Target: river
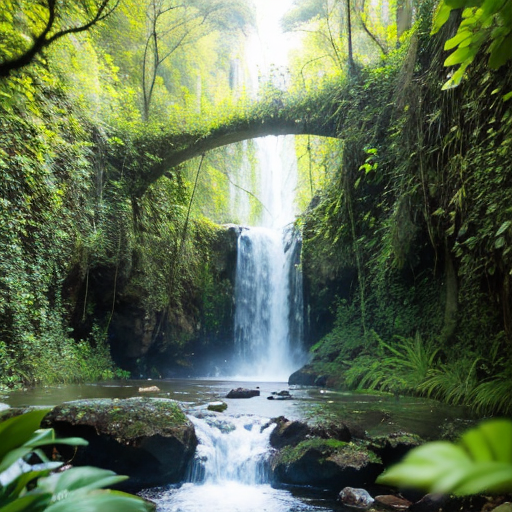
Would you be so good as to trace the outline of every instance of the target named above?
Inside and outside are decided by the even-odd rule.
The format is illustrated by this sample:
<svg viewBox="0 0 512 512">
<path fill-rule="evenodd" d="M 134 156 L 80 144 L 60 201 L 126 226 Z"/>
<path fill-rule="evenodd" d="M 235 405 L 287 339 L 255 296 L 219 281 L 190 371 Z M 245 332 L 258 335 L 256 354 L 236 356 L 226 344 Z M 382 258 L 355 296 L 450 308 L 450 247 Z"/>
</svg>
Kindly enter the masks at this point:
<svg viewBox="0 0 512 512">
<path fill-rule="evenodd" d="M 180 484 L 143 491 L 142 495 L 157 502 L 158 512 L 312 512 L 342 510 L 336 500 L 336 494 L 325 490 L 300 487 L 272 487 L 268 463 L 271 450 L 268 439 L 273 426 L 267 426 L 269 419 L 281 416 L 315 422 L 338 420 L 360 425 L 372 436 L 405 430 L 420 435 L 426 439 L 438 437 L 447 426 L 458 423 L 464 414 L 463 409 L 417 398 L 362 394 L 304 387 L 289 387 L 283 382 L 251 382 L 204 379 L 172 379 L 168 380 L 135 380 L 94 384 L 66 385 L 13 392 L 0 396 L 0 401 L 13 406 L 50 406 L 77 399 L 96 398 L 125 398 L 146 395 L 138 389 L 156 385 L 161 390 L 147 395 L 177 400 L 193 422 L 200 442 L 194 463 L 190 468 L 186 480 Z M 248 399 L 225 399 L 230 389 L 238 387 L 259 388 L 261 395 Z M 206 410 L 209 402 L 223 400 L 229 407 L 224 413 L 214 413 Z M 289 389 L 292 399 L 279 401 L 272 393 Z"/>
</svg>

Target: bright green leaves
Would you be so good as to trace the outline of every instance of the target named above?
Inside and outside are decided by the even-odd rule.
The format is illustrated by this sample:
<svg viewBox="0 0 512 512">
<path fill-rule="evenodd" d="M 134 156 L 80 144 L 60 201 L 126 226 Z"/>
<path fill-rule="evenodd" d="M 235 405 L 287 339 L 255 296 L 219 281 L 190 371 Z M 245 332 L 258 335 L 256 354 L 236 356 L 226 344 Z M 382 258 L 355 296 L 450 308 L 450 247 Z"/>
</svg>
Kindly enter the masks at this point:
<svg viewBox="0 0 512 512">
<path fill-rule="evenodd" d="M 442 89 L 448 89 L 458 86 L 462 79 L 466 70 L 482 47 L 490 43 L 487 51 L 489 55 L 488 65 L 492 69 L 497 70 L 512 58 L 512 2 L 505 0 L 441 0 L 433 25 L 432 34 L 436 34 L 447 21 L 452 10 L 463 9 L 461 22 L 455 36 L 448 40 L 445 45 L 445 50 L 455 50 L 445 61 L 445 66 L 459 65 L 459 67 L 444 85 Z M 503 98 L 508 99 L 509 95 Z"/>
<path fill-rule="evenodd" d="M 56 439 L 53 429 L 39 430 L 39 425 L 48 410 L 37 410 L 0 422 L 0 473 L 2 473 L 2 484 L 0 484 L 0 512 L 37 512 L 42 511 L 57 512 L 75 509 L 84 512 L 147 512 L 152 509 L 144 500 L 119 491 L 103 490 L 104 486 L 115 485 L 128 477 L 115 475 L 112 471 L 90 467 L 76 467 L 60 473 L 49 474 L 52 470 L 60 466 L 61 462 L 51 462 L 39 448 L 47 445 L 60 444 L 68 444 L 73 446 L 86 445 L 86 441 L 80 438 Z M 35 455 L 44 463 L 35 467 L 22 461 L 24 458 L 32 460 Z"/>
<path fill-rule="evenodd" d="M 419 488 L 431 492 L 452 493 L 458 495 L 467 495 L 485 492 L 493 493 L 510 492 L 512 488 L 512 422 L 508 420 L 490 420 L 466 432 L 457 444 L 444 441 L 429 443 L 411 450 L 402 462 L 392 467 L 376 480 L 380 484 Z"/>
</svg>

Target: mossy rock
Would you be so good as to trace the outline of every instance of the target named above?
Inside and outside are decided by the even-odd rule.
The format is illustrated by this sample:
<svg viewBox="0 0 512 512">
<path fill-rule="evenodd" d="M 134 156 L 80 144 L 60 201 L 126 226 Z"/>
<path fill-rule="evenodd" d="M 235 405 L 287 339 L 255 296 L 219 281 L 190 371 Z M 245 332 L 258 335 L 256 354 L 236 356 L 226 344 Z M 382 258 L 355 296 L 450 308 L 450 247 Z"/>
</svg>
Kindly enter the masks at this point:
<svg viewBox="0 0 512 512">
<path fill-rule="evenodd" d="M 297 485 L 308 485 L 318 487 L 326 487 L 339 492 L 342 487 L 350 486 L 354 487 L 372 484 L 383 468 L 380 458 L 363 444 L 332 439 L 311 438 L 301 442 L 295 446 L 286 446 L 275 456 L 272 463 L 273 477 L 276 482 Z"/>
<path fill-rule="evenodd" d="M 131 478 L 119 485 L 124 489 L 135 491 L 147 487 L 179 482 L 184 478 L 187 464 L 194 454 L 197 443 L 194 427 L 174 400 L 142 397 L 143 398 L 111 399 L 83 400 L 65 403 L 53 409 L 43 420 L 43 426 L 54 428 L 60 437 L 76 436 L 84 438 L 90 443 L 85 447 L 79 447 L 76 452 L 68 447 L 58 447 L 62 457 L 75 465 L 93 465 L 127 475 Z"/>
<path fill-rule="evenodd" d="M 370 449 L 380 456 L 385 466 L 395 463 L 402 459 L 409 450 L 423 443 L 423 440 L 418 435 L 403 431 L 399 431 L 386 435 L 373 437 L 369 443 Z"/>
<path fill-rule="evenodd" d="M 220 401 L 216 401 L 218 402 L 212 402 L 208 404 L 207 408 L 209 411 L 220 412 L 224 412 L 228 407 L 227 403 Z"/>
</svg>

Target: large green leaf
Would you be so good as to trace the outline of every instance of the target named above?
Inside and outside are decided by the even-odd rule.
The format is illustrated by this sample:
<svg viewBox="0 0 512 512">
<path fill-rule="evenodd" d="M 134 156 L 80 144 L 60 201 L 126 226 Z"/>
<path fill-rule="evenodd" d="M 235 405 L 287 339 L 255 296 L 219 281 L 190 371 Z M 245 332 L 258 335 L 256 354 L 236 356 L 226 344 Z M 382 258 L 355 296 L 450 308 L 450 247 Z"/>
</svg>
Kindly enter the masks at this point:
<svg viewBox="0 0 512 512">
<path fill-rule="evenodd" d="M 465 495 L 485 492 L 496 493 L 512 491 L 512 422 L 508 420 L 490 420 L 465 433 L 458 444 L 444 441 L 429 443 L 411 450 L 402 462 L 390 468 L 378 478 L 377 482 L 382 484 L 417 488 L 430 492 L 441 492 Z"/>
<path fill-rule="evenodd" d="M 147 512 L 152 509 L 149 504 L 143 500 L 134 496 L 124 493 L 116 491 L 103 490 L 92 492 L 86 495 L 73 495 L 56 502 L 44 510 L 48 512 L 83 512 Z"/>
<path fill-rule="evenodd" d="M 0 512 L 37 512 L 40 510 L 44 510 L 45 505 L 50 502 L 51 494 L 35 494 L 22 497 L 4 506 L 0 506 Z"/>
<path fill-rule="evenodd" d="M 11 418 L 0 423 L 0 461 L 12 450 L 21 446 L 31 439 L 35 431 L 39 428 L 41 421 L 48 412 L 48 408 L 29 412 L 22 415 Z"/>
<path fill-rule="evenodd" d="M 83 491 L 97 489 L 116 484 L 127 479 L 128 477 L 118 475 L 112 471 L 97 468 L 95 467 L 86 466 L 72 468 L 64 472 L 55 474 L 40 480 L 39 487 L 45 491 L 51 492 L 57 494 L 65 491 L 70 492 L 79 489 Z"/>
</svg>

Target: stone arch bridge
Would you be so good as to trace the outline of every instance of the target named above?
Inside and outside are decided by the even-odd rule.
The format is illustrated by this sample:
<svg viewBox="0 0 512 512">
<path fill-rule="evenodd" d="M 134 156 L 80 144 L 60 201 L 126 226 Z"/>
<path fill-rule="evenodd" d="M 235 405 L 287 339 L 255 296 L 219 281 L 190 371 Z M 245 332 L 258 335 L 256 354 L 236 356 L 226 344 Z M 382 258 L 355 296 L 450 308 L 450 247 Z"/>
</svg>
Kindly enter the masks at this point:
<svg viewBox="0 0 512 512">
<path fill-rule="evenodd" d="M 340 109 L 346 100 L 340 86 L 331 86 L 316 90 L 315 94 L 305 93 L 294 96 L 282 93 L 270 100 L 266 99 L 252 104 L 235 112 L 225 121 L 215 126 L 207 126 L 187 131 L 186 127 L 181 133 L 171 132 L 152 133 L 133 142 L 140 155 L 146 152 L 152 155 L 150 163 L 146 161 L 132 177 L 132 190 L 135 195 L 140 197 L 148 186 L 175 167 L 212 149 L 249 139 L 273 135 L 302 134 L 337 138 L 343 127 L 343 117 L 339 115 Z"/>
</svg>

